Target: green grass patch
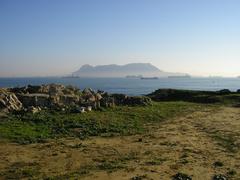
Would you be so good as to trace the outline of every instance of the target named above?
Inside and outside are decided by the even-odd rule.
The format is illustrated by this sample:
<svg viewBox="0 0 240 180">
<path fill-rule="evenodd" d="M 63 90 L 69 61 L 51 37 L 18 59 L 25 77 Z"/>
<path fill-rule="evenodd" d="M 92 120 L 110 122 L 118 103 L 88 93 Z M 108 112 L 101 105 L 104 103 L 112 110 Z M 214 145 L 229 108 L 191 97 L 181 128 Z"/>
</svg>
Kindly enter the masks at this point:
<svg viewBox="0 0 240 180">
<path fill-rule="evenodd" d="M 200 108 L 204 108 L 202 105 L 185 102 L 154 102 L 152 106 L 138 106 L 136 107 L 120 106 L 113 108 L 104 109 L 101 111 L 94 111 L 87 113 L 80 114 L 74 113 L 68 113 L 53 111 L 44 111 L 35 114 L 27 113 L 11 114 L 1 119 L 0 124 L 0 138 L 9 139 L 16 142 L 25 144 L 28 143 L 42 142 L 46 139 L 51 138 L 65 137 L 69 136 L 83 138 L 90 136 L 103 136 L 107 134 L 111 136 L 120 135 L 130 135 L 144 132 L 147 123 L 158 123 L 170 118 L 190 113 Z"/>
</svg>

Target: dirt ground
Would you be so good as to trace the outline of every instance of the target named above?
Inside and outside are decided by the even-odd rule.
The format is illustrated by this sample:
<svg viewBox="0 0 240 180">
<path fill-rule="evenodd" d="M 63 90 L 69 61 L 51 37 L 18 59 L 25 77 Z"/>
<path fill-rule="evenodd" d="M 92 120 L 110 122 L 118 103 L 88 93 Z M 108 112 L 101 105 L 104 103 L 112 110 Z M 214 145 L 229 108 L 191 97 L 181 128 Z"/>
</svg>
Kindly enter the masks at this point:
<svg viewBox="0 0 240 180">
<path fill-rule="evenodd" d="M 92 137 L 86 140 L 81 140 L 72 138 L 66 139 L 50 140 L 46 143 L 40 144 L 20 145 L 3 141 L 0 142 L 0 179 L 65 179 L 83 179 L 87 180 L 98 179 L 102 180 L 113 179 L 131 179 L 135 180 L 146 179 L 172 179 L 172 176 L 179 172 L 186 174 L 197 180 L 211 180 L 215 174 L 222 174 L 226 176 L 230 179 L 240 179 L 240 108 L 222 107 L 216 110 L 200 110 L 185 117 L 176 118 L 154 126 L 149 126 L 149 131 L 142 135 L 114 137 Z"/>
</svg>

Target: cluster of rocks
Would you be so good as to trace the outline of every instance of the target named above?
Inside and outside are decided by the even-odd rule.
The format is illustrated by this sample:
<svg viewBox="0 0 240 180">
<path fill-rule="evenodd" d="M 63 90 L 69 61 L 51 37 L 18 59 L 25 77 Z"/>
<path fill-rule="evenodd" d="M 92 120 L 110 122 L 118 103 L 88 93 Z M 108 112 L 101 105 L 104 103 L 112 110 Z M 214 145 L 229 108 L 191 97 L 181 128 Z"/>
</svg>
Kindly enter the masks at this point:
<svg viewBox="0 0 240 180">
<path fill-rule="evenodd" d="M 132 97 L 121 94 L 109 94 L 105 92 L 101 91 L 95 91 L 89 88 L 82 90 L 72 86 L 67 86 L 56 84 L 49 84 L 47 85 L 35 86 L 29 85 L 25 87 L 16 88 L 0 89 L 0 109 L 3 109 L 7 111 L 17 111 L 25 109 L 34 113 L 43 110 L 41 109 L 46 109 L 65 110 L 71 108 L 78 112 L 83 112 L 90 111 L 93 109 L 98 109 L 102 107 L 112 107 L 116 105 L 147 105 L 151 104 L 151 99 L 147 97 Z"/>
<path fill-rule="evenodd" d="M 12 111 L 17 110 L 15 111 L 21 110 L 23 106 L 22 105 L 22 104 L 14 93 L 10 92 L 6 89 L 0 89 L 0 109 Z"/>
</svg>

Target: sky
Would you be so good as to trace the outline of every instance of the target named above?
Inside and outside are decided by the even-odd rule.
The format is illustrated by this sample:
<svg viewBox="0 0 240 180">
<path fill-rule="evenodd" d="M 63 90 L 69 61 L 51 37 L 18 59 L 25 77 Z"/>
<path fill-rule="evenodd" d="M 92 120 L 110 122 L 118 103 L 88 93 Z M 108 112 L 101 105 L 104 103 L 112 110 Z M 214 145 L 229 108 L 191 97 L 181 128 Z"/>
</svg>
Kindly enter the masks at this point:
<svg viewBox="0 0 240 180">
<path fill-rule="evenodd" d="M 65 75 L 75 71 L 85 64 L 97 65 L 110 64 L 124 64 L 137 62 L 146 63 L 151 63 L 162 70 L 172 72 L 181 72 L 199 76 L 240 76 L 240 0 L 234 0 L 20 0 L 0 0 L 0 77 L 33 76 L 52 76 Z"/>
</svg>

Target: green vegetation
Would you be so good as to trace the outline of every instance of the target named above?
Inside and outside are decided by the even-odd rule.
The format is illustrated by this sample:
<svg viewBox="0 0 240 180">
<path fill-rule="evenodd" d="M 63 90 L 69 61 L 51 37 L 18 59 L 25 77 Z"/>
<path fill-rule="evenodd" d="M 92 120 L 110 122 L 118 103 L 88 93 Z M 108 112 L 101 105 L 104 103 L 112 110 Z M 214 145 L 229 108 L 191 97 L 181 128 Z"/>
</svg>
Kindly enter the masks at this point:
<svg viewBox="0 0 240 180">
<path fill-rule="evenodd" d="M 85 138 L 89 136 L 104 136 L 127 135 L 135 134 L 144 132 L 146 129 L 146 124 L 160 122 L 170 118 L 192 112 L 195 110 L 203 107 L 202 105 L 185 102 L 166 102 L 156 103 L 154 102 L 152 106 L 138 106 L 134 107 L 124 106 L 118 106 L 114 108 L 103 109 L 100 111 L 95 111 L 81 114 L 52 111 L 43 111 L 35 114 L 27 113 L 19 113 L 11 114 L 5 117 L 2 117 L 0 123 L 0 138 L 9 139 L 9 140 L 23 144 L 41 142 L 49 138 L 54 138 L 70 136 L 74 137 Z"/>
<path fill-rule="evenodd" d="M 228 151 L 232 153 L 236 153 L 239 152 L 240 148 L 240 144 L 237 143 L 239 135 L 235 134 L 229 134 L 223 133 L 225 134 L 218 132 L 216 132 L 209 135 L 219 144 L 217 145 L 219 145 L 226 149 Z"/>
<path fill-rule="evenodd" d="M 232 92 L 226 89 L 225 90 L 215 91 L 205 91 L 189 90 L 185 90 L 167 89 L 159 89 L 152 93 L 147 96 L 156 101 L 182 101 L 198 103 L 216 103 L 228 105 L 238 105 L 240 102 L 240 93 L 238 92 Z"/>
</svg>

